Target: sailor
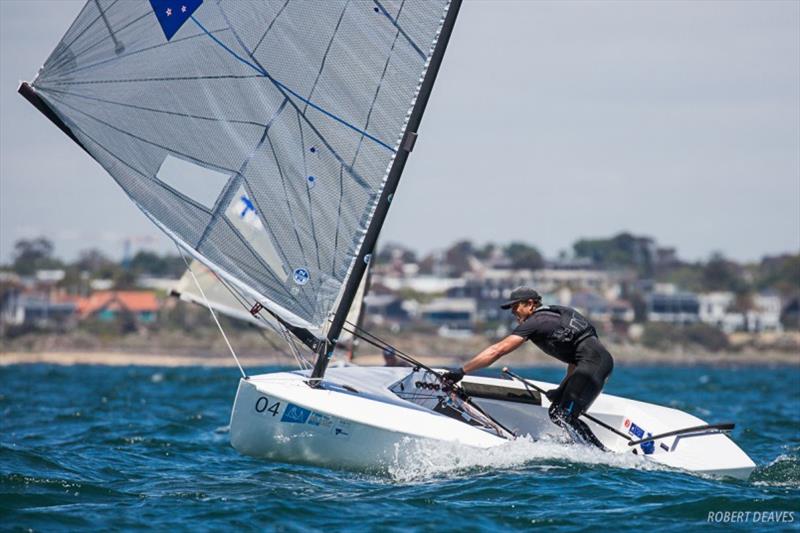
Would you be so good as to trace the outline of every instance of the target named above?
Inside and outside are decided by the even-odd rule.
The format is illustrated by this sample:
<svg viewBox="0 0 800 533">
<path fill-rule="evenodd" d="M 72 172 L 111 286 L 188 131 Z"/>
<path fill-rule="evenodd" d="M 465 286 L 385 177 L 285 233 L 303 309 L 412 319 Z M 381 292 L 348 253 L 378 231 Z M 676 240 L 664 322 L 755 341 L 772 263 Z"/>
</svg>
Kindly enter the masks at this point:
<svg viewBox="0 0 800 533">
<path fill-rule="evenodd" d="M 547 354 L 567 364 L 567 374 L 558 387 L 545 393 L 551 403 L 549 414 L 552 421 L 567 431 L 574 440 L 606 449 L 579 416 L 587 410 L 600 393 L 613 369 L 613 358 L 598 338 L 594 326 L 575 309 L 556 305 L 544 306 L 537 291 L 528 287 L 520 287 L 513 290 L 508 301 L 501 305 L 501 309 L 510 309 L 518 322 L 517 327 L 506 337 L 497 343 L 485 349 L 460 368 L 446 372 L 442 378 L 456 384 L 466 374 L 488 366 L 529 340 Z"/>
</svg>

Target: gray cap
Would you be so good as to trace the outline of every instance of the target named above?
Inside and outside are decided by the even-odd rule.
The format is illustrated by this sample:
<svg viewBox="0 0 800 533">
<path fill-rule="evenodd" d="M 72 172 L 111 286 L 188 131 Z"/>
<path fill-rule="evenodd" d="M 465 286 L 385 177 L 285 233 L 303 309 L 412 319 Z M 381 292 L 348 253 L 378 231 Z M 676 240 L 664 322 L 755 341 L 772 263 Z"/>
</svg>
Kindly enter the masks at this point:
<svg viewBox="0 0 800 533">
<path fill-rule="evenodd" d="M 541 302 L 541 297 L 539 293 L 532 288 L 523 286 L 515 289 L 511 292 L 510 298 L 511 299 L 501 305 L 501 309 L 509 309 L 516 303 L 529 300 L 533 300 L 537 302 Z"/>
</svg>

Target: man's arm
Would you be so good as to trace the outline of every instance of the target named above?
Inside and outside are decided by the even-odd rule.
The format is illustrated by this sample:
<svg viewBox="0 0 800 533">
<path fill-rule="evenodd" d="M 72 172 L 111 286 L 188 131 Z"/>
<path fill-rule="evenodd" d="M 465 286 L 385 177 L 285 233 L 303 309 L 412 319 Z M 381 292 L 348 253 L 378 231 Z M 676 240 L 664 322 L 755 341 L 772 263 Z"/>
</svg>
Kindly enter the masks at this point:
<svg viewBox="0 0 800 533">
<path fill-rule="evenodd" d="M 487 367 L 504 355 L 518 348 L 526 339 L 520 336 L 512 334 L 503 339 L 497 343 L 486 348 L 463 366 L 464 373 L 470 373 L 476 370 Z"/>
<path fill-rule="evenodd" d="M 567 373 L 565 377 L 565 378 L 571 376 L 574 371 L 575 371 L 576 367 L 576 365 L 574 364 L 568 364 Z"/>
</svg>

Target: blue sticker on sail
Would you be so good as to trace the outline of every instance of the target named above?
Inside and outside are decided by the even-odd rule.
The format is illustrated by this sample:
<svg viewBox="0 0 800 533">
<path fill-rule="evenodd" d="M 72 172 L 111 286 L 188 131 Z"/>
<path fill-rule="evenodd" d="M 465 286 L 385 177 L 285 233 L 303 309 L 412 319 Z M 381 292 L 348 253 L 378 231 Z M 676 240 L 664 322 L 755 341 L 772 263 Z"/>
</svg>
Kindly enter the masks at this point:
<svg viewBox="0 0 800 533">
<path fill-rule="evenodd" d="M 302 407 L 289 403 L 286 408 L 280 422 L 299 423 L 305 423 L 309 416 L 311 411 Z"/>
<path fill-rule="evenodd" d="M 307 269 L 303 268 L 294 269 L 293 278 L 296 284 L 301 285 L 305 285 L 309 281 L 310 275 Z"/>
<path fill-rule="evenodd" d="M 154 12 L 168 42 L 182 26 L 186 22 L 202 3 L 203 0 L 149 0 Z"/>
</svg>

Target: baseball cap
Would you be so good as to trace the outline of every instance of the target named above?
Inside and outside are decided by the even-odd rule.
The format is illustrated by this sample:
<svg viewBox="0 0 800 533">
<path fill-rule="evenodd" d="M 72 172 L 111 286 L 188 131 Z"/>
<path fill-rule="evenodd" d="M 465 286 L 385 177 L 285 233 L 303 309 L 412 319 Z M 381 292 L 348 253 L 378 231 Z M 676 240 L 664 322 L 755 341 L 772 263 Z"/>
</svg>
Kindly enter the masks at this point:
<svg viewBox="0 0 800 533">
<path fill-rule="evenodd" d="M 518 287 L 511 292 L 510 298 L 511 299 L 499 306 L 503 309 L 508 309 L 518 302 L 525 301 L 531 299 L 535 301 L 541 301 L 541 296 L 537 291 L 529 287 Z"/>
</svg>

